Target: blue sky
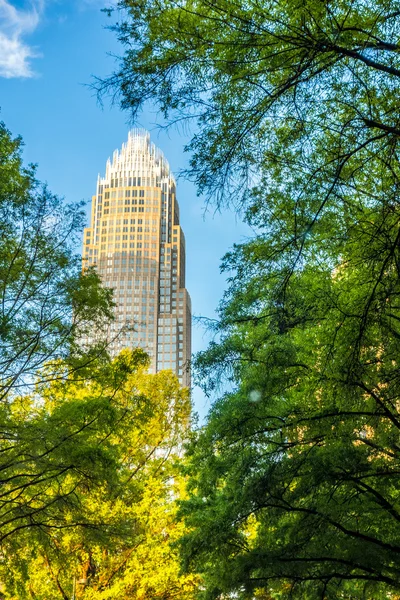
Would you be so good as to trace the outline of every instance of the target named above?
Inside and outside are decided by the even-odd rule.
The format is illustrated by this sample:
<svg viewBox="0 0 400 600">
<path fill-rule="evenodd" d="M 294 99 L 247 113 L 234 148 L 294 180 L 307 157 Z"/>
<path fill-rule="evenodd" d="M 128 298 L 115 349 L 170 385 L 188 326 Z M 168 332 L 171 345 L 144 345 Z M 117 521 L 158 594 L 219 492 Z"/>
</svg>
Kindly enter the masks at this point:
<svg viewBox="0 0 400 600">
<path fill-rule="evenodd" d="M 114 34 L 106 28 L 111 22 L 100 9 L 108 3 L 98 0 L 0 0 L 0 118 L 14 134 L 21 134 L 25 143 L 24 157 L 27 162 L 38 163 L 38 178 L 48 182 L 50 189 L 70 202 L 84 199 L 89 201 L 95 190 L 97 174 L 104 171 L 106 158 L 126 140 L 128 128 L 132 126 L 128 115 L 106 101 L 101 109 L 89 87 L 93 76 L 103 77 L 111 73 L 115 64 L 113 56 L 121 52 Z M 204 214 L 204 201 L 196 196 L 196 189 L 189 182 L 178 179 L 178 192 L 182 226 L 187 240 L 187 287 L 191 295 L 194 315 L 212 317 L 225 288 L 225 279 L 219 272 L 220 259 L 233 243 L 242 241 L 249 231 L 232 212 Z M 175 174 L 185 167 L 188 159 L 183 150 L 187 138 L 176 130 L 166 131 L 157 127 L 158 116 L 149 110 L 143 113 L 137 125 L 149 129 L 153 141 L 163 150 Z M 205 348 L 208 337 L 199 326 L 193 325 L 193 352 Z M 194 395 L 197 410 L 202 416 L 210 406 L 198 389 Z"/>
</svg>

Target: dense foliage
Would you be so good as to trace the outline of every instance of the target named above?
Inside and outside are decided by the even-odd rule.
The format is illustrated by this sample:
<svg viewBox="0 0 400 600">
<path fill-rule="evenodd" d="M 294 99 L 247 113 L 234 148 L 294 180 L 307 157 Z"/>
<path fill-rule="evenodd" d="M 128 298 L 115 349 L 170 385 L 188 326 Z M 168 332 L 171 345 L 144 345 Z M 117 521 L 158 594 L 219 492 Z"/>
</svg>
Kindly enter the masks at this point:
<svg viewBox="0 0 400 600">
<path fill-rule="evenodd" d="M 190 455 L 190 498 L 181 508 L 189 529 L 181 544 L 187 568 L 204 573 L 206 598 L 269 598 L 395 598 L 400 588 L 399 534 L 400 386 L 398 358 L 400 334 L 399 277 L 400 273 L 399 160 L 400 3 L 396 1 L 356 2 L 272 1 L 187 0 L 177 3 L 167 0 L 119 1 L 121 21 L 115 28 L 126 50 L 118 72 L 99 88 L 120 93 L 122 106 L 137 114 L 146 100 L 154 101 L 171 121 L 196 120 L 196 129 L 188 148 L 192 153 L 190 175 L 210 198 L 239 204 L 256 237 L 226 256 L 223 266 L 233 272 L 230 287 L 220 307 L 219 340 L 197 359 L 198 376 L 206 389 L 213 390 L 224 375 L 230 378 L 235 390 L 217 401 Z"/>
<path fill-rule="evenodd" d="M 19 398 L 2 408 L 2 422 L 14 435 L 1 449 L 9 461 L 2 466 L 3 484 L 0 500 L 0 524 L 2 555 L 0 562 L 0 575 L 6 598 L 15 599 L 83 598 L 90 599 L 131 598 L 190 599 L 197 584 L 193 577 L 180 577 L 177 558 L 169 545 L 183 528 L 174 524 L 176 508 L 173 498 L 180 495 L 182 484 L 176 473 L 175 463 L 189 424 L 190 406 L 188 391 L 180 388 L 177 378 L 170 372 L 147 375 L 148 359 L 142 350 L 131 351 L 125 350 L 111 363 L 94 366 L 92 374 L 83 380 L 75 374 L 41 386 L 34 395 Z"/>
<path fill-rule="evenodd" d="M 214 383 L 217 371 L 230 373 L 239 390 L 216 402 L 205 429 L 193 447 L 191 459 L 191 500 L 181 509 L 190 532 L 182 542 L 187 566 L 203 570 L 209 576 L 208 598 L 218 597 L 228 590 L 240 590 L 244 597 L 251 596 L 260 588 L 279 598 L 389 598 L 389 589 L 398 590 L 400 582 L 398 541 L 400 533 L 399 496 L 399 322 L 398 226 L 380 223 L 381 234 L 370 236 L 377 224 L 373 215 L 366 210 L 365 236 L 342 245 L 341 263 L 335 269 L 319 255 L 294 273 L 287 284 L 283 303 L 280 288 L 272 285 L 269 278 L 281 276 L 278 265 L 274 274 L 260 251 L 261 239 L 238 250 L 228 261 L 238 269 L 237 285 L 221 310 L 221 341 L 198 358 L 200 373 Z M 385 274 L 382 282 L 376 269 Z"/>
</svg>

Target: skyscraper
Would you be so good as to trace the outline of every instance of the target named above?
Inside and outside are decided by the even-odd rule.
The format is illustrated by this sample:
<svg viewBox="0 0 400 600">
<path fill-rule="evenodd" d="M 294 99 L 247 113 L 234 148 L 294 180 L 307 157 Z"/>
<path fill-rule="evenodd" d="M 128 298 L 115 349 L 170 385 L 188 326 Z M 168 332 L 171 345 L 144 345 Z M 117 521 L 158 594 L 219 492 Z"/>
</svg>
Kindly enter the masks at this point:
<svg viewBox="0 0 400 600">
<path fill-rule="evenodd" d="M 185 239 L 179 223 L 179 207 L 176 197 L 176 184 L 164 154 L 151 143 L 149 134 L 141 130 L 131 130 L 128 135 L 128 141 L 107 160 L 105 177 L 98 177 L 96 195 L 92 197 L 91 219 L 90 226 L 84 230 L 83 252 L 85 266 L 95 265 L 104 285 L 113 288 L 116 305 L 116 320 L 113 328 L 118 331 L 127 324 L 131 325 L 110 346 L 114 354 L 123 348 L 139 346 L 146 350 L 151 358 L 150 371 L 154 373 L 163 369 L 173 369 L 184 386 L 190 385 L 190 375 L 187 365 L 191 352 L 191 301 L 185 286 Z"/>
</svg>

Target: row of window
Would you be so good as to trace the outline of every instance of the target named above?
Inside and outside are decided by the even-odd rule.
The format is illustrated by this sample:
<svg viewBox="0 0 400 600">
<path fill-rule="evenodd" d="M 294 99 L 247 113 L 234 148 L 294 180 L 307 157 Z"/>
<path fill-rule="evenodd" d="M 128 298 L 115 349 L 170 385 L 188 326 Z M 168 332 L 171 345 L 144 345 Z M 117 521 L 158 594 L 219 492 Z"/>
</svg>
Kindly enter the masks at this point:
<svg viewBox="0 0 400 600">
<path fill-rule="evenodd" d="M 154 243 L 144 242 L 140 241 L 136 241 L 136 247 L 139 248 L 149 248 L 156 249 L 158 244 Z M 136 239 L 134 235 L 127 236 L 129 235 L 122 235 L 122 240 L 126 242 L 129 238 L 132 241 Z M 121 236 L 117 235 L 114 240 L 109 240 L 110 242 L 117 241 L 115 242 L 121 241 Z M 102 236 L 101 241 L 102 243 L 107 241 L 107 240 L 106 236 Z M 130 246 L 133 247 L 135 246 Z"/>
<path fill-rule="evenodd" d="M 113 227 L 114 225 L 118 226 L 123 225 L 135 225 L 136 223 L 139 225 L 151 225 L 155 226 L 159 223 L 158 219 L 151 220 L 147 219 L 144 220 L 140 218 L 136 220 L 135 218 L 131 219 L 118 219 L 114 220 L 114 219 L 107 218 L 100 221 L 98 226 L 106 226 Z"/>
<path fill-rule="evenodd" d="M 136 204 L 143 205 L 145 204 L 145 200 L 143 199 L 139 199 L 136 198 L 132 199 L 125 199 L 125 201 L 121 200 L 122 201 L 118 201 L 118 206 L 122 206 L 123 204 L 128 205 L 132 204 L 134 205 Z M 111 204 L 111 208 L 116 206 L 116 201 L 105 201 L 104 206 L 105 207 L 109 207 Z M 146 204 L 150 204 L 152 204 L 147 202 Z"/>
<path fill-rule="evenodd" d="M 159 187 L 161 190 L 161 183 L 159 177 L 139 176 L 131 176 L 126 177 L 115 177 L 111 179 L 109 187 L 111 188 L 124 187 L 133 187 L 137 186 L 150 187 Z M 102 193 L 103 186 L 99 186 L 99 193 Z M 107 183 L 103 188 L 108 188 Z"/>
<path fill-rule="evenodd" d="M 116 228 L 115 234 L 117 235 L 121 233 L 128 233 L 128 232 L 133 233 L 137 232 L 136 238 L 141 239 L 149 240 L 150 238 L 148 234 L 150 233 L 150 227 L 144 227 L 140 226 L 136 228 L 133 226 L 129 227 L 125 226 L 121 228 L 121 227 Z M 107 231 L 107 228 L 102 228 L 101 233 L 103 236 L 108 234 L 110 238 L 114 234 L 114 230 L 115 229 L 111 228 Z M 152 234 L 151 238 L 153 241 L 157 241 L 157 235 Z M 142 239 L 142 235 L 143 231 L 147 232 Z"/>
<path fill-rule="evenodd" d="M 121 213 L 123 212 L 127 213 L 132 212 L 137 212 L 141 213 L 145 212 L 145 208 L 143 207 L 139 207 L 133 206 L 135 207 L 125 207 L 109 208 L 105 208 L 103 212 L 104 215 L 111 214 Z M 146 212 L 151 212 L 151 208 L 146 208 Z"/>
<path fill-rule="evenodd" d="M 100 244 L 100 251 L 105 253 L 107 250 L 109 251 L 114 249 L 119 250 L 130 249 L 132 250 L 136 247 L 134 242 L 127 243 L 129 242 L 121 242 L 123 243 L 118 242 L 114 243 L 110 242 L 107 244 Z M 138 249 L 140 250 L 136 250 L 136 255 L 141 258 L 142 256 L 154 259 L 157 259 L 157 252 L 153 250 L 151 252 L 148 250 L 144 250 Z"/>
</svg>

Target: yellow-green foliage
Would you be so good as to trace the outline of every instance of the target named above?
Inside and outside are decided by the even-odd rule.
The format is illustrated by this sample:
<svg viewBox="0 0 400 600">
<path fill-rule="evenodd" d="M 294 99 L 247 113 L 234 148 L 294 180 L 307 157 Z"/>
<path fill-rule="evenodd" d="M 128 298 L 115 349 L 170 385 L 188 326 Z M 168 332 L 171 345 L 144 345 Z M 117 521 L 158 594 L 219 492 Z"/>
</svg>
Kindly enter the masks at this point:
<svg viewBox="0 0 400 600">
<path fill-rule="evenodd" d="M 0 576 L 5 585 L 7 600 L 34 598 L 42 600 L 71 598 L 75 589 L 75 597 L 87 600 L 163 598 L 189 599 L 193 597 L 197 580 L 192 576 L 180 576 L 176 554 L 170 545 L 180 535 L 183 525 L 175 523 L 176 499 L 181 495 L 182 481 L 176 468 L 181 452 L 181 445 L 189 427 L 190 403 L 188 390 L 181 388 L 173 372 L 165 371 L 152 376 L 147 373 L 147 357 L 140 349 L 134 352 L 124 351 L 110 364 L 94 366 L 91 379 L 66 378 L 40 388 L 34 400 L 25 398 L 12 406 L 15 418 L 43 424 L 43 435 L 38 445 L 51 443 L 45 439 L 49 432 L 44 423 L 54 423 L 53 437 L 59 440 L 63 461 L 70 461 L 75 467 L 62 474 L 58 473 L 45 487 L 33 486 L 43 508 L 44 496 L 53 500 L 58 511 L 54 516 L 44 507 L 37 526 L 24 528 L 11 536 L 9 545 L 5 546 Z M 65 441 L 69 434 L 73 443 Z"/>
</svg>

